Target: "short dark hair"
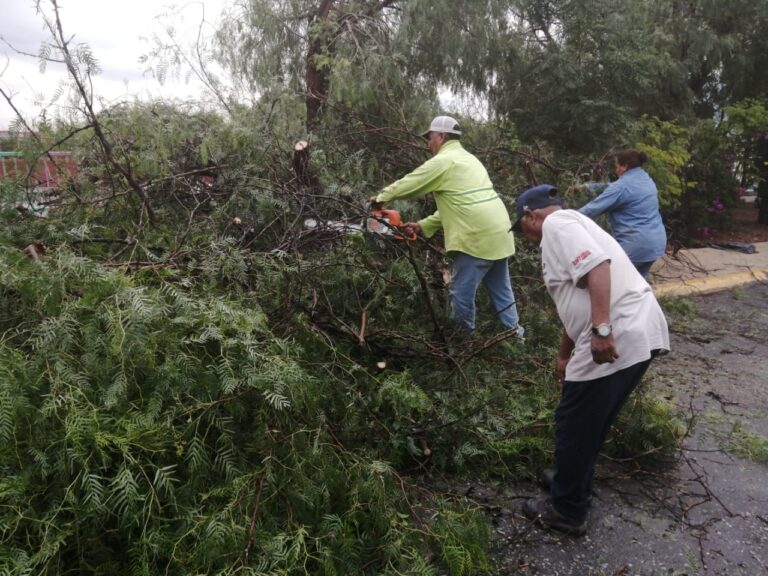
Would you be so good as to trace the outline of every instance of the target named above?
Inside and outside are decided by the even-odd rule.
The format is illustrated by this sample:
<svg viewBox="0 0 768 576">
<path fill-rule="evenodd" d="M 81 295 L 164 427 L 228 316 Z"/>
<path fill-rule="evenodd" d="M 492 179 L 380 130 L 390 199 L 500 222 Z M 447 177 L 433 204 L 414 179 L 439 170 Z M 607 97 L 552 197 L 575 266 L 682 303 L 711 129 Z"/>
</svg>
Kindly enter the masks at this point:
<svg viewBox="0 0 768 576">
<path fill-rule="evenodd" d="M 644 152 L 634 149 L 626 149 L 619 152 L 614 156 L 617 163 L 630 169 L 642 166 L 644 164 L 648 161 L 648 157 Z"/>
<path fill-rule="evenodd" d="M 461 135 L 457 134 L 449 133 L 443 133 L 446 137 L 446 141 L 451 140 L 459 140 L 461 139 Z"/>
</svg>

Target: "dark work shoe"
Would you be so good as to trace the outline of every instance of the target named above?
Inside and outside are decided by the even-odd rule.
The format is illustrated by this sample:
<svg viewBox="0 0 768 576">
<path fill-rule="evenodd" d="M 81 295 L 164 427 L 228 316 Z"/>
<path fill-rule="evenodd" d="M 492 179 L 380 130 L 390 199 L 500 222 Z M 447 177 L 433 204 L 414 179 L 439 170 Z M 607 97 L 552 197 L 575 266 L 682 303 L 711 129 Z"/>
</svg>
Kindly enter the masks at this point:
<svg viewBox="0 0 768 576">
<path fill-rule="evenodd" d="M 552 468 L 547 468 L 540 471 L 538 479 L 542 487 L 550 491 L 556 474 L 556 469 Z M 587 505 L 591 506 L 593 495 L 590 491 L 587 501 Z"/>
<path fill-rule="evenodd" d="M 539 522 L 545 527 L 564 532 L 576 536 L 580 536 L 586 533 L 586 520 L 580 521 L 566 516 L 555 510 L 549 497 L 538 497 L 538 498 L 526 500 L 523 505 L 522 509 L 523 513 L 528 519 Z"/>
</svg>

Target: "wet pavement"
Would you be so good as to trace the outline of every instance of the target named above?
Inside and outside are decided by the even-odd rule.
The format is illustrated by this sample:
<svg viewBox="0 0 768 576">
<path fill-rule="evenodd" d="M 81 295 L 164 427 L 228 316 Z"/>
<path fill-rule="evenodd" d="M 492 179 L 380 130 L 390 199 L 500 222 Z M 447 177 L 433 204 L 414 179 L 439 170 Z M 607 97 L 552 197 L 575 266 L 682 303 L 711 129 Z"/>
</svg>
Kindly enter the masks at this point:
<svg viewBox="0 0 768 576">
<path fill-rule="evenodd" d="M 661 395 L 678 407 L 690 430 L 677 455 L 660 467 L 600 459 L 596 477 L 595 492 L 586 537 L 572 537 L 544 530 L 519 514 L 523 499 L 541 493 L 537 486 L 523 485 L 502 488 L 474 484 L 467 489 L 473 499 L 488 510 L 493 522 L 495 574 L 647 576 L 681 575 L 768 575 L 768 283 L 737 284 L 721 293 L 688 297 L 698 310 L 694 318 L 672 328 L 672 353 L 656 361 L 644 381 L 649 393 Z"/>
<path fill-rule="evenodd" d="M 717 292 L 757 281 L 768 281 L 768 241 L 750 244 L 756 252 L 749 254 L 734 250 L 707 247 L 692 249 L 683 249 L 673 254 L 668 254 L 653 265 L 651 273 L 651 282 L 657 296 L 676 296 Z"/>
</svg>

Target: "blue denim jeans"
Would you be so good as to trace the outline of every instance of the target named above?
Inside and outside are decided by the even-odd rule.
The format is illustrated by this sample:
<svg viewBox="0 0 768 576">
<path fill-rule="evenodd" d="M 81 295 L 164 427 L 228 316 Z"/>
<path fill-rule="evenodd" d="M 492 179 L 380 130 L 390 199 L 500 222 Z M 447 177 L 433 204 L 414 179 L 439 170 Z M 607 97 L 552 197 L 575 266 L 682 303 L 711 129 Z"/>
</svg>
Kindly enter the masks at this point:
<svg viewBox="0 0 768 576">
<path fill-rule="evenodd" d="M 471 331 L 475 329 L 475 317 L 476 313 L 475 298 L 478 287 L 482 283 L 497 314 L 500 323 L 507 329 L 518 326 L 519 316 L 509 275 L 508 262 L 506 258 L 498 260 L 485 260 L 460 252 L 454 252 L 453 257 L 453 265 L 450 291 L 452 310 L 454 319 L 461 327 Z"/>
</svg>

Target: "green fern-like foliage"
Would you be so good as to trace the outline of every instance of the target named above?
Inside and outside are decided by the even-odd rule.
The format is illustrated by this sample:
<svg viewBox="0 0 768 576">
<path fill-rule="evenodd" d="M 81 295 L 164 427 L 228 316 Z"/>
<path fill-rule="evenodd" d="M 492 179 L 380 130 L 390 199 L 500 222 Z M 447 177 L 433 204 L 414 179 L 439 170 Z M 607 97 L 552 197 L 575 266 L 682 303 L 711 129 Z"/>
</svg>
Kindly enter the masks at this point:
<svg viewBox="0 0 768 576">
<path fill-rule="evenodd" d="M 403 494 L 404 485 L 391 466 L 377 459 L 365 440 L 350 442 L 337 418 L 339 392 L 327 388 L 338 381 L 313 373 L 299 361 L 301 348 L 294 340 L 277 338 L 269 329 L 257 301 L 232 301 L 220 294 L 193 297 L 178 285 L 147 286 L 63 250 L 43 262 L 29 262 L 14 249 L 0 249 L 0 276 L 5 296 L 1 303 L 0 380 L 0 561 L 6 573 L 55 574 L 71 573 L 168 574 L 343 574 L 411 570 L 428 574 L 422 556 L 448 538 L 438 524 L 426 530 Z M 398 413 L 420 414 L 429 409 L 429 400 L 403 376 L 386 379 L 373 406 L 386 405 Z M 465 566 L 480 565 L 483 556 L 476 551 L 444 554 Z"/>
<path fill-rule="evenodd" d="M 539 251 L 520 243 L 510 267 L 527 340 L 522 344 L 501 333 L 486 297 L 478 295 L 478 330 L 466 341 L 451 333 L 445 275 L 448 259 L 433 243 L 406 244 L 355 231 L 366 213 L 363 197 L 427 157 L 424 148 L 406 143 L 406 131 L 394 132 L 396 147 L 363 116 L 334 110 L 312 140 L 309 181 L 300 180 L 291 170 L 285 101 L 274 108 L 233 109 L 236 121 L 224 122 L 214 114 L 159 104 L 120 106 L 102 112 L 103 125 L 145 191 L 155 222 L 112 166 L 105 166 L 90 134 L 79 131 L 66 143 L 78 152 L 77 188 L 60 190 L 45 219 L 9 208 L 30 192 L 5 186 L 0 211 L 0 488 L 0 568 L 14 574 L 439 574 L 473 574 L 485 568 L 486 519 L 463 500 L 444 501 L 422 477 L 434 470 L 449 481 L 457 475 L 525 479 L 552 457 L 552 411 L 559 398 L 551 375 L 561 324 L 540 280 Z M 511 203 L 530 167 L 541 181 L 579 181 L 577 170 L 554 174 L 548 161 L 530 166 L 511 127 L 464 123 L 468 147 L 479 152 L 504 200 Z M 416 219 L 435 208 L 429 199 L 395 205 L 406 219 Z M 632 441 L 655 443 L 661 436 L 637 418 Z M 41 238 L 49 250 L 40 260 L 28 260 L 19 249 Z M 348 223 L 347 231 L 303 225 L 308 217 Z M 405 109 L 390 110 L 400 123 Z"/>
</svg>

